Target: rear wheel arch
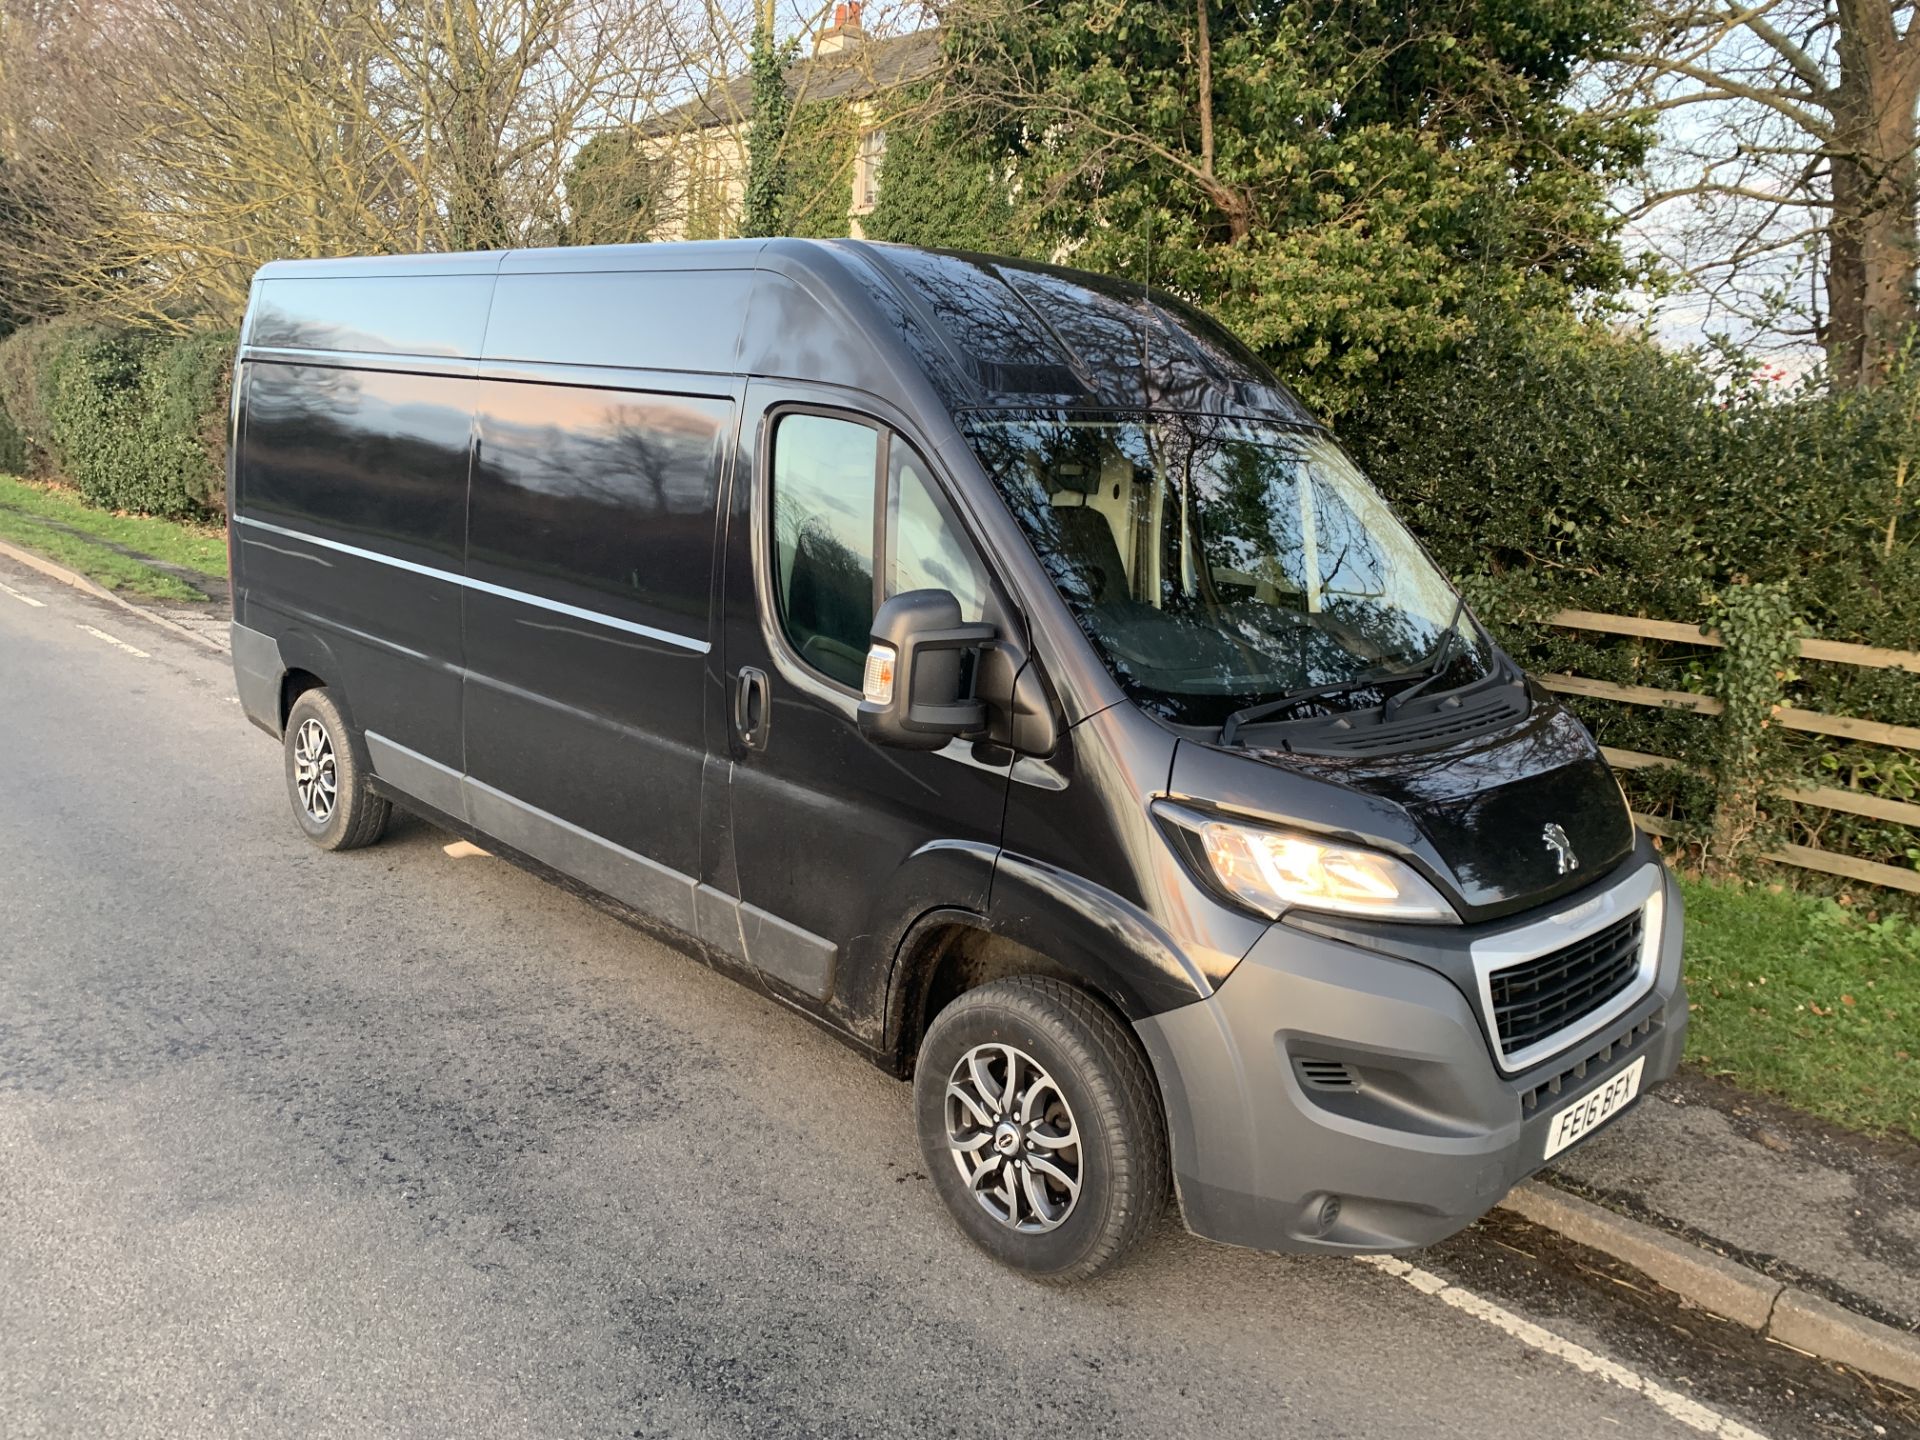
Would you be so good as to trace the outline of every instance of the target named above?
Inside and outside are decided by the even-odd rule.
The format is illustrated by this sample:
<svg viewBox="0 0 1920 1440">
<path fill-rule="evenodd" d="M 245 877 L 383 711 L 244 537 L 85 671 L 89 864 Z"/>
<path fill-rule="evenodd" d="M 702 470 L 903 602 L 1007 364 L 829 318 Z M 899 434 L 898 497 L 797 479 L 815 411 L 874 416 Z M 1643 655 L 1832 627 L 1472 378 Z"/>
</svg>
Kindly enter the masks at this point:
<svg viewBox="0 0 1920 1440">
<path fill-rule="evenodd" d="M 316 688 L 326 688 L 347 719 L 352 720 L 351 702 L 343 691 L 343 667 L 325 637 L 302 624 L 292 623 L 274 627 L 272 633 L 282 669 L 279 698 L 279 718 L 282 728 L 293 705 L 303 693 Z"/>
<path fill-rule="evenodd" d="M 291 667 L 283 672 L 281 679 L 278 719 L 283 732 L 292 707 L 302 694 L 314 689 L 325 688 L 326 683 L 320 676 L 309 670 L 298 667 Z"/>
</svg>

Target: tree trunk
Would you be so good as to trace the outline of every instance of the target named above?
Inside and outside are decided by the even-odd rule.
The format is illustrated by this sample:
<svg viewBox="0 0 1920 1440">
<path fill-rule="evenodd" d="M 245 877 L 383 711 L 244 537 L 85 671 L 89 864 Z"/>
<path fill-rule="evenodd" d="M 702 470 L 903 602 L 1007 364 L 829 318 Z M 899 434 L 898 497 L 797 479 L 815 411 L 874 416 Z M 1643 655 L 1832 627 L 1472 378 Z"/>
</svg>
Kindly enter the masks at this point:
<svg viewBox="0 0 1920 1440">
<path fill-rule="evenodd" d="M 1833 136 L 1830 146 L 1833 208 L 1828 235 L 1826 350 L 1832 382 L 1841 389 L 1875 385 L 1886 376 L 1903 341 L 1920 319 L 1915 287 L 1920 281 L 1920 237 L 1916 236 L 1915 109 L 1920 100 L 1920 42 L 1897 37 L 1889 0 L 1838 0 L 1840 77 L 1832 93 Z"/>
<path fill-rule="evenodd" d="M 1201 168 L 1211 178 L 1214 172 L 1214 139 L 1210 41 L 1208 8 L 1209 0 L 1197 0 L 1197 51 L 1201 141 Z"/>
<path fill-rule="evenodd" d="M 507 248 L 511 243 L 499 168 L 499 118 L 503 108 L 503 76 L 497 71 L 498 57 L 485 53 L 478 35 L 463 25 L 447 57 L 452 91 L 445 142 L 451 153 L 450 189 L 447 200 L 449 243 L 454 250 L 490 250 Z"/>
<path fill-rule="evenodd" d="M 1196 11 L 1197 24 L 1196 49 L 1201 147 L 1200 162 L 1201 188 L 1228 223 L 1230 243 L 1237 245 L 1246 239 L 1251 230 L 1252 210 L 1250 198 L 1244 190 L 1221 183 L 1216 173 L 1210 26 L 1208 12 L 1209 0 L 1197 0 Z"/>
</svg>

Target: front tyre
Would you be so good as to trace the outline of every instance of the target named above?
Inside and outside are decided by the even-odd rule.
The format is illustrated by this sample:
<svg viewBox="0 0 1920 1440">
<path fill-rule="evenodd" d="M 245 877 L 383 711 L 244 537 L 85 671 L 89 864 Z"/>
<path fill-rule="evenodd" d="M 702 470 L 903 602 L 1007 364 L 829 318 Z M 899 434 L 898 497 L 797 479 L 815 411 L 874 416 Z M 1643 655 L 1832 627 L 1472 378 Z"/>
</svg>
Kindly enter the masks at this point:
<svg viewBox="0 0 1920 1440">
<path fill-rule="evenodd" d="M 369 782 L 370 769 L 358 740 L 328 690 L 317 688 L 303 692 L 290 708 L 284 731 L 285 775 L 295 817 L 303 833 L 322 849 L 337 851 L 363 847 L 378 839 L 385 829 L 392 809 L 388 800 L 372 792 Z"/>
<path fill-rule="evenodd" d="M 916 1125 L 928 1172 L 955 1222 L 977 1246 L 1008 1267 L 1049 1283 L 1070 1283 L 1091 1277 L 1123 1257 L 1164 1209 L 1169 1179 L 1163 1111 L 1147 1060 L 1126 1026 L 1094 996 L 1059 980 L 1019 976 L 967 991 L 935 1017 L 921 1046 L 915 1078 Z"/>
</svg>

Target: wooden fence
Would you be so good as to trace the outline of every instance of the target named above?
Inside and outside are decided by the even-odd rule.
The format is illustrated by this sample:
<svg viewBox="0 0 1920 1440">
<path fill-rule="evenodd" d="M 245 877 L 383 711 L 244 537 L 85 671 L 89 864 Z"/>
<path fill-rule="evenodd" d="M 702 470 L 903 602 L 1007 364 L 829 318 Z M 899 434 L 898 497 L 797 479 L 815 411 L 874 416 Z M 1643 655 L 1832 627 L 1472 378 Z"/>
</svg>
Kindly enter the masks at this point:
<svg viewBox="0 0 1920 1440">
<path fill-rule="evenodd" d="M 1724 712 L 1724 703 L 1712 696 L 1595 680 L 1572 674 L 1548 674 L 1537 677 L 1546 688 L 1557 693 L 1649 707 L 1681 709 L 1708 717 Z M 1771 717 L 1782 728 L 1920 752 L 1920 728 L 1778 706 Z M 1783 864 L 1920 894 L 1920 871 L 1866 860 L 1810 846 L 1788 844 L 1765 857 Z M 1718 632 L 1682 623 L 1563 609 L 1546 622 L 1560 628 L 1715 647 L 1725 644 Z M 1836 787 L 1781 787 L 1773 793 L 1796 804 L 1920 827 L 1920 804 L 1874 796 Z M 1808 638 L 1799 641 L 1801 658 L 1866 668 L 1897 669 L 1920 675 L 1920 653 Z M 1608 763 L 1621 770 L 1682 766 L 1682 761 L 1603 745 Z M 1659 818 L 1635 813 L 1635 822 L 1652 834 L 1670 834 L 1673 827 Z"/>
</svg>

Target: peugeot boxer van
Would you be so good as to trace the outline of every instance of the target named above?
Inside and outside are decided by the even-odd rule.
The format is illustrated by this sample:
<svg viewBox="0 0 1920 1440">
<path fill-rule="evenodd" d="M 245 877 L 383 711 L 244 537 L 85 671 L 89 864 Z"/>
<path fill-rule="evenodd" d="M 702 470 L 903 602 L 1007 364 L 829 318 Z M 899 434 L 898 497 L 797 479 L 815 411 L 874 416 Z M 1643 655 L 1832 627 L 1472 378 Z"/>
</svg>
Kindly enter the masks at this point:
<svg viewBox="0 0 1920 1440">
<path fill-rule="evenodd" d="M 1515 667 L 1325 428 L 1226 331 L 1170 296 L 1099 276 L 1024 262 L 844 241 L 775 240 L 272 263 L 257 274 L 237 359 L 230 482 L 235 676 L 248 717 L 281 741 L 295 822 L 325 850 L 371 844 L 397 805 L 597 899 L 817 1023 L 912 1086 L 927 1174 L 961 1231 L 994 1257 L 1037 1278 L 1080 1279 L 1113 1262 L 1153 1224 L 1171 1190 L 1191 1231 L 1234 1244 L 1282 1251 L 1395 1252 L 1442 1240 L 1674 1070 L 1685 1029 L 1679 898 L 1585 729 Z"/>
</svg>

